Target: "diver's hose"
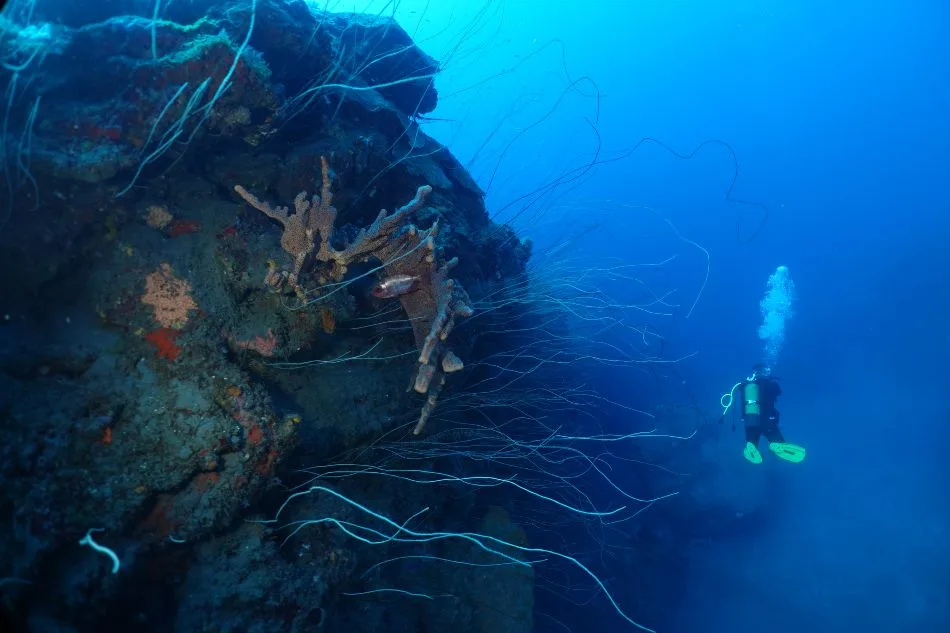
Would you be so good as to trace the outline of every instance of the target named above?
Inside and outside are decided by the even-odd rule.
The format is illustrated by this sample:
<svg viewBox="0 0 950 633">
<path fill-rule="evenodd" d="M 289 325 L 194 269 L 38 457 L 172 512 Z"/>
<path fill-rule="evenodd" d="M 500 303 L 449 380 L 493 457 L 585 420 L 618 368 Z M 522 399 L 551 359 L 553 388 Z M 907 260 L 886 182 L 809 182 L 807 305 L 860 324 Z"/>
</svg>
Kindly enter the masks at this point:
<svg viewBox="0 0 950 633">
<path fill-rule="evenodd" d="M 734 403 L 734 391 L 743 383 L 740 381 L 733 385 L 729 392 L 723 394 L 720 399 L 720 404 L 724 409 L 720 418 L 720 423 Z"/>
</svg>

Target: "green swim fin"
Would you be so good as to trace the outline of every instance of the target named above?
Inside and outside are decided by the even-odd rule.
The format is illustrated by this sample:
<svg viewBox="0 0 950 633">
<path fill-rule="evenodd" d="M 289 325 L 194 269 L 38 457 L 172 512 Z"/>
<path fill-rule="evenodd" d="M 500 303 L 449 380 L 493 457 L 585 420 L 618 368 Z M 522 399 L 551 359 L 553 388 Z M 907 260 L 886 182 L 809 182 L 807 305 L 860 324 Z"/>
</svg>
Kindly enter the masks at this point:
<svg viewBox="0 0 950 633">
<path fill-rule="evenodd" d="M 747 441 L 743 453 L 744 457 L 750 462 L 754 464 L 761 464 L 763 460 L 761 453 L 753 443 Z"/>
<path fill-rule="evenodd" d="M 794 444 L 786 443 L 774 442 L 769 444 L 769 448 L 777 457 L 793 463 L 799 463 L 805 459 L 806 453 L 806 448 Z"/>
</svg>

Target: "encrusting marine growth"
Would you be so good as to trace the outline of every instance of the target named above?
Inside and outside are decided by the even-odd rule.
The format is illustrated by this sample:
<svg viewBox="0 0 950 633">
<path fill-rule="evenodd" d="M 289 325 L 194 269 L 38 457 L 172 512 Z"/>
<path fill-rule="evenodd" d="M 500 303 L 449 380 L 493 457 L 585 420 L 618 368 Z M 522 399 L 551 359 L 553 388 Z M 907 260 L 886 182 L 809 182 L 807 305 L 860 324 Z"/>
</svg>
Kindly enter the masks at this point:
<svg viewBox="0 0 950 633">
<path fill-rule="evenodd" d="M 266 284 L 276 290 L 291 289 L 307 304 L 308 291 L 304 287 L 304 279 L 314 279 L 316 286 L 310 293 L 330 283 L 342 283 L 351 264 L 375 259 L 381 263 L 375 271 L 382 283 L 396 279 L 413 279 L 401 292 L 395 293 L 412 325 L 416 345 L 419 350 L 418 367 L 410 388 L 427 396 L 413 433 L 419 435 L 435 408 L 447 374 L 460 370 L 465 366 L 446 344 L 458 317 L 469 317 L 473 312 L 470 299 L 460 283 L 448 275 L 458 262 L 457 257 L 438 264 L 435 241 L 439 228 L 437 221 L 426 231 L 404 221 L 423 206 L 432 189 L 429 185 L 420 186 L 412 200 L 389 214 L 384 208 L 373 223 L 363 230 L 341 251 L 330 244 L 338 211 L 332 205 L 331 179 L 327 159 L 321 156 L 321 193 L 309 199 L 305 190 L 294 198 L 294 213 L 287 207 L 271 207 L 238 184 L 233 188 L 248 204 L 282 225 L 281 247 L 293 258 L 292 271 L 280 270 L 272 264 L 265 278 Z"/>
</svg>

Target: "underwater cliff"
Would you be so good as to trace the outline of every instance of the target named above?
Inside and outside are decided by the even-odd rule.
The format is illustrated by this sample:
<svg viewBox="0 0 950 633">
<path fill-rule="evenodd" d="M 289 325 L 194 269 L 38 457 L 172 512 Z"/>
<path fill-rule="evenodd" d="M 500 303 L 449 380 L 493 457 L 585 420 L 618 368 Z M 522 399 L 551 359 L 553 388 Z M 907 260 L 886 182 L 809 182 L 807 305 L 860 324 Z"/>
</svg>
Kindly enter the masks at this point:
<svg viewBox="0 0 950 633">
<path fill-rule="evenodd" d="M 391 19 L 311 11 L 304 2 L 290 1 L 171 3 L 157 20 L 149 14 L 153 3 L 30 3 L 31 14 L 17 13 L 17 2 L 4 13 L 4 210 L 0 249 L 3 276 L 2 441 L 5 574 L 44 588 L 26 598 L 34 615 L 86 630 L 108 626 L 102 618 L 155 617 L 173 604 L 178 630 L 277 630 L 267 620 L 285 621 L 290 630 L 311 630 L 322 622 L 328 593 L 353 578 L 358 560 L 339 535 L 295 537 L 292 557 L 280 552 L 265 523 L 244 521 L 246 510 L 285 486 L 277 476 L 297 446 L 296 466 L 356 448 L 383 433 L 424 425 L 472 349 L 472 333 L 455 329 L 491 288 L 523 273 L 529 250 L 511 231 L 488 220 L 481 192 L 447 149 L 423 133 L 415 121 L 438 102 L 433 80 L 439 67 Z M 123 561 L 119 576 L 75 547 L 89 529 Z M 379 482 L 383 511 L 407 502 L 398 486 Z M 373 285 L 406 277 L 413 291 L 374 297 Z M 498 512 L 486 516 L 489 532 L 511 530 Z M 517 587 L 523 572 L 506 581 Z"/>
<path fill-rule="evenodd" d="M 672 452 L 697 433 L 697 407 L 640 410 L 611 401 L 598 390 L 603 376 L 584 368 L 588 360 L 640 370 L 659 358 L 665 344 L 657 330 L 628 316 L 665 302 L 648 284 L 655 267 L 637 267 L 638 306 L 612 301 L 595 278 L 630 287 L 633 265 L 592 266 L 555 249 L 540 254 L 510 226 L 491 220 L 483 192 L 450 149 L 426 134 L 422 125 L 440 103 L 435 81 L 442 68 L 391 17 L 321 10 L 302 0 L 11 0 L 0 15 L 0 83 L 3 87 L 0 198 L 0 579 L 6 631 L 264 632 L 287 631 L 533 631 L 564 627 L 552 614 L 539 626 L 540 600 L 575 618 L 589 602 L 612 617 L 607 630 L 650 630 L 674 602 L 690 546 L 756 512 L 762 495 L 756 480 L 727 493 L 713 485 L 735 474 L 714 464 L 705 443 Z M 632 332 L 644 349 L 620 349 L 602 336 L 616 329 Z M 617 411 L 638 418 L 616 434 L 605 421 Z M 613 583 L 604 571 L 612 560 L 637 575 Z M 699 461 L 703 479 L 683 474 Z M 657 442 L 630 447 L 629 442 L 648 435 Z M 662 499 L 664 510 L 640 515 Z"/>
</svg>

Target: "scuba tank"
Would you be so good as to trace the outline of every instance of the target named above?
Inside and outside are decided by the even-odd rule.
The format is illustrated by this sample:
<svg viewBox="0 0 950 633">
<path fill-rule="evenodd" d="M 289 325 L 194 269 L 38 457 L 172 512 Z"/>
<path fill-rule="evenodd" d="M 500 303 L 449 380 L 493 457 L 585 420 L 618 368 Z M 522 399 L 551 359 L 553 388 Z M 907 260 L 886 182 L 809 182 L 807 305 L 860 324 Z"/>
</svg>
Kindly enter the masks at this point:
<svg viewBox="0 0 950 633">
<path fill-rule="evenodd" d="M 735 393 L 739 390 L 738 396 L 741 397 L 741 405 L 738 406 L 740 416 L 761 414 L 761 405 L 760 400 L 761 390 L 760 386 L 756 381 L 756 377 L 755 374 L 743 381 L 737 382 L 728 393 L 723 394 L 720 399 L 720 404 L 723 408 L 722 415 L 718 418 L 718 423 L 722 423 L 727 413 L 735 402 Z M 736 409 L 733 409 L 734 414 L 733 419 L 732 429 L 735 430 L 735 413 Z"/>
<path fill-rule="evenodd" d="M 742 410 L 743 414 L 754 415 L 759 415 L 761 411 L 759 401 L 760 389 L 758 384 L 754 382 L 748 382 L 743 386 L 742 395 Z"/>
</svg>

